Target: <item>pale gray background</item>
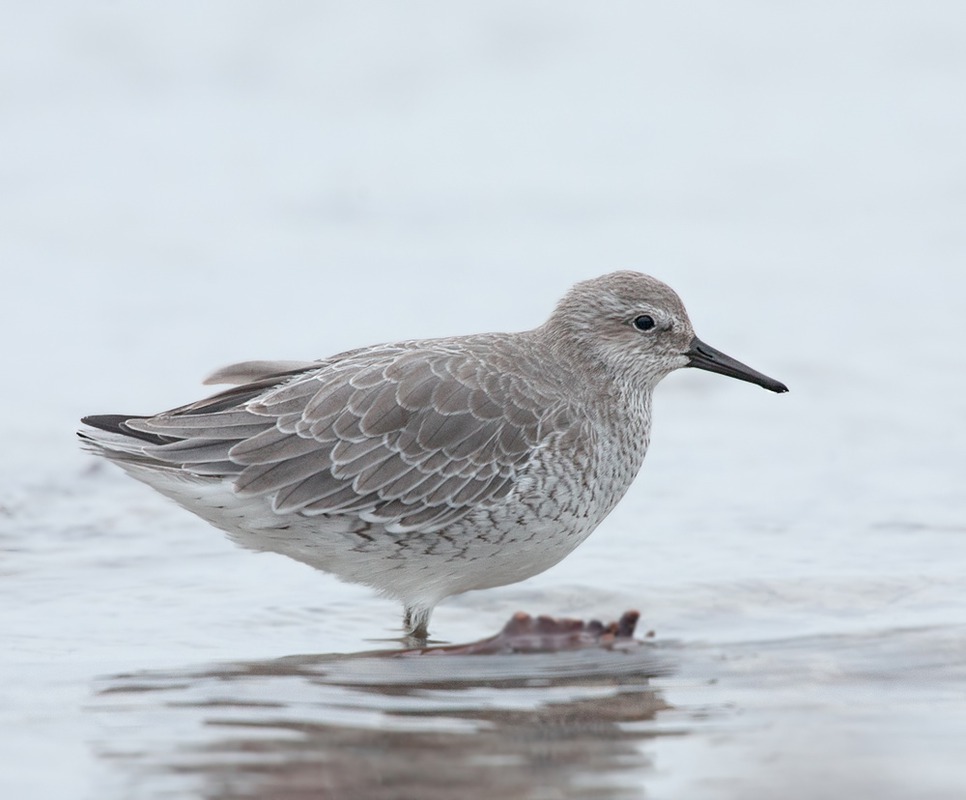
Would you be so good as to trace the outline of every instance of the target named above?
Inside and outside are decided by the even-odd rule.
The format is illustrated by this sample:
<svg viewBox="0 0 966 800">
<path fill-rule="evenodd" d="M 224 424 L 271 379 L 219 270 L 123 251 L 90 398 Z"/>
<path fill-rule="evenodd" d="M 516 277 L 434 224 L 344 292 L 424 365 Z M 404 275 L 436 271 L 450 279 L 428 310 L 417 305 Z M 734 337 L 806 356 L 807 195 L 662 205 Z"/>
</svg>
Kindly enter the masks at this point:
<svg viewBox="0 0 966 800">
<path fill-rule="evenodd" d="M 90 709 L 93 681 L 124 670 L 371 648 L 370 638 L 396 635 L 396 605 L 282 559 L 237 552 L 215 532 L 77 451 L 72 433 L 82 413 L 154 411 L 196 398 L 204 374 L 234 359 L 316 357 L 379 340 L 528 327 L 540 323 L 571 282 L 623 267 L 649 271 L 678 289 L 703 339 L 789 384 L 783 398 L 709 374 L 673 375 L 658 392 L 656 431 L 641 481 L 596 535 L 558 568 L 523 585 L 462 597 L 439 608 L 434 632 L 451 641 L 486 634 L 515 609 L 604 616 L 638 605 L 661 635 L 743 657 L 713 693 L 682 680 L 662 687 L 676 709 L 662 719 L 691 733 L 643 745 L 654 766 L 623 781 L 650 796 L 963 796 L 966 731 L 964 594 L 966 407 L 966 11 L 960 2 L 709 2 L 6 3 L 0 16 L 0 353 L 4 377 L 0 406 L 0 766 L 4 796 L 126 796 L 102 751 L 131 736 L 147 754 L 161 752 L 182 734 L 145 711 L 139 727 Z M 712 709 L 717 726 L 698 725 L 699 710 Z M 152 797 L 163 784 L 144 781 L 137 793 Z"/>
</svg>

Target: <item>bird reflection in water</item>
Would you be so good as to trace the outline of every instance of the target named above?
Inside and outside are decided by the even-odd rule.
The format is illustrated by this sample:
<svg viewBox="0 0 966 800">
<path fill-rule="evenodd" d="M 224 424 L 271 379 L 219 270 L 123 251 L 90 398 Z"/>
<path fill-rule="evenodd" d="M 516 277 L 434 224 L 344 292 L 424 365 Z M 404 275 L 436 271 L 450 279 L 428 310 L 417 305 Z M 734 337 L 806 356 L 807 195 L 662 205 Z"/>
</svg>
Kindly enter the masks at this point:
<svg viewBox="0 0 966 800">
<path fill-rule="evenodd" d="M 645 751 L 646 739 L 669 732 L 653 722 L 667 705 L 650 685 L 650 679 L 673 671 L 670 659 L 660 646 L 632 637 L 637 617 L 632 611 L 610 625 L 516 615 L 498 635 L 469 645 L 350 654 L 293 656 L 269 661 L 223 664 L 196 671 L 146 672 L 109 677 L 99 689 L 94 712 L 112 717 L 107 738 L 98 743 L 98 753 L 125 785 L 152 786 L 213 798 L 424 798 L 625 798 L 642 796 L 644 776 L 651 766 Z M 151 733 L 161 715 L 178 715 L 159 727 L 185 733 L 175 741 L 158 741 Z M 123 730 L 124 742 L 109 733 Z"/>
</svg>

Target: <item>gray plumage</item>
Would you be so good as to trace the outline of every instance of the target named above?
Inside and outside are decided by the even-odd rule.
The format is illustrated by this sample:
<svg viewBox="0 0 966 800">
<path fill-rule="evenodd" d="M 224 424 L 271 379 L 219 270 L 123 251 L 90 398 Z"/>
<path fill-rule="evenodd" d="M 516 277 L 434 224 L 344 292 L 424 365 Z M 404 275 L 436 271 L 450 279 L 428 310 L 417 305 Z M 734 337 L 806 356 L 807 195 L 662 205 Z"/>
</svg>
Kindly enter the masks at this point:
<svg viewBox="0 0 966 800">
<path fill-rule="evenodd" d="M 117 415 L 84 418 L 93 429 L 80 434 L 88 447 L 229 533 L 243 547 L 280 552 L 352 581 L 366 583 L 403 601 L 410 632 L 424 637 L 431 609 L 446 595 L 522 580 L 555 564 L 588 536 L 624 494 L 639 469 L 648 445 L 651 391 L 658 381 L 677 367 L 700 366 L 783 391 L 784 387 L 697 341 L 679 298 L 659 280 L 626 271 L 576 285 L 544 325 L 532 331 L 403 342 L 353 350 L 318 362 L 248 362 L 221 369 L 207 381 L 235 383 L 236 387 L 198 402 L 149 417 Z M 713 365 L 697 363 L 711 350 Z"/>
</svg>

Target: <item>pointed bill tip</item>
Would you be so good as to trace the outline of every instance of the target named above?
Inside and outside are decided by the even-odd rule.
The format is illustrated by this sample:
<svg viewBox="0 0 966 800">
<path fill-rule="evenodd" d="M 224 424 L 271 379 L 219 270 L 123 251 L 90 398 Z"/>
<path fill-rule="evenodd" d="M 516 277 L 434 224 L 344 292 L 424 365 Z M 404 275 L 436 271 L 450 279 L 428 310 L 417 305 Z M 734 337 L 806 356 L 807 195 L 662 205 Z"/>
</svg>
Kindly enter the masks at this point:
<svg viewBox="0 0 966 800">
<path fill-rule="evenodd" d="M 778 393 L 789 392 L 786 385 L 757 371 L 701 341 L 696 336 L 692 341 L 689 349 L 685 354 L 690 358 L 687 366 L 721 374 L 758 385 L 768 390 Z"/>
</svg>

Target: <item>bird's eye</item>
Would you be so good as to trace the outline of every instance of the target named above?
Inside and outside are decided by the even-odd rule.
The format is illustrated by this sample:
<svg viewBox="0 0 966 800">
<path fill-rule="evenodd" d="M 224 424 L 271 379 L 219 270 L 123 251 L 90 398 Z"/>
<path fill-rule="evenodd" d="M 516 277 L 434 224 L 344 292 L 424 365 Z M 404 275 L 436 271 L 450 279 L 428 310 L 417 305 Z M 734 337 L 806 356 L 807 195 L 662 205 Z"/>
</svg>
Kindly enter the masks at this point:
<svg viewBox="0 0 966 800">
<path fill-rule="evenodd" d="M 646 331 L 655 327 L 655 321 L 650 315 L 640 315 L 633 320 L 633 325 L 637 330 Z"/>
</svg>

